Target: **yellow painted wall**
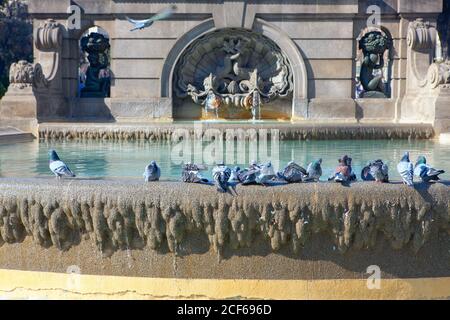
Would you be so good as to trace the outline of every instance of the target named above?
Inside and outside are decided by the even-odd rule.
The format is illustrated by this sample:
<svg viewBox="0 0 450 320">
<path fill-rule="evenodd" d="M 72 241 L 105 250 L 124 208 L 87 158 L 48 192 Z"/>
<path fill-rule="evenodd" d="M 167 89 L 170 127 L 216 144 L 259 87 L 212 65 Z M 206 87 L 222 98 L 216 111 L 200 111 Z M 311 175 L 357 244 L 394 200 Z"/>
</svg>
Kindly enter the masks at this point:
<svg viewBox="0 0 450 320">
<path fill-rule="evenodd" d="M 234 280 L 174 279 L 105 276 L 51 273 L 9 270 L 0 270 L 0 298 L 7 299 L 178 299 L 214 299 L 237 298 L 270 299 L 450 299 L 450 278 L 389 279 L 382 279 L 380 289 L 368 290 L 366 280 L 349 280 L 345 279 L 329 280 Z"/>
</svg>

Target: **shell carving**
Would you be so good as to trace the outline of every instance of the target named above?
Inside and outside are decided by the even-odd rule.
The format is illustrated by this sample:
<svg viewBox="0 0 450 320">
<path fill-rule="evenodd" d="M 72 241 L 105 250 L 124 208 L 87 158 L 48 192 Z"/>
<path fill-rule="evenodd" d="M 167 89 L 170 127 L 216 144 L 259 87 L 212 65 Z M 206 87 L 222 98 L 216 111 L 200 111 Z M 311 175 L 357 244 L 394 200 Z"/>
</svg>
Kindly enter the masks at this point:
<svg viewBox="0 0 450 320">
<path fill-rule="evenodd" d="M 219 101 L 239 107 L 249 108 L 250 100 L 246 100 L 255 90 L 259 92 L 262 98 L 266 102 L 281 96 L 285 96 L 292 92 L 293 86 L 292 69 L 286 56 L 274 42 L 260 34 L 246 30 L 238 29 L 223 29 L 208 34 L 200 38 L 188 47 L 180 58 L 176 68 L 176 74 L 174 78 L 174 90 L 177 97 L 184 98 L 190 96 L 195 103 L 204 105 L 209 96 L 208 92 L 213 91 Z"/>
</svg>

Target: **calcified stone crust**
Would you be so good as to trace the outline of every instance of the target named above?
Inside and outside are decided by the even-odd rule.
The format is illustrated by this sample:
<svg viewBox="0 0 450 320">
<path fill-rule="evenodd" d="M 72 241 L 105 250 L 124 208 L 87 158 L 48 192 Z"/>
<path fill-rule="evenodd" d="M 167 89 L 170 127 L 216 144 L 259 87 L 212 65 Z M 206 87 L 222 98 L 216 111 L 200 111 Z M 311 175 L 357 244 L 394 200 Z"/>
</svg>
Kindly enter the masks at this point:
<svg viewBox="0 0 450 320">
<path fill-rule="evenodd" d="M 142 139 L 156 141 L 177 139 L 181 137 L 209 138 L 213 136 L 221 136 L 225 139 L 257 139 L 259 135 L 269 136 L 272 134 L 276 135 L 282 140 L 316 140 L 339 139 L 429 139 L 434 137 L 434 131 L 431 125 L 416 124 L 374 125 L 358 125 L 354 124 L 336 125 L 320 125 L 283 123 L 279 124 L 249 124 L 244 122 L 238 124 L 214 123 L 203 123 L 199 125 L 199 129 L 194 127 L 194 123 L 188 124 L 179 124 L 163 123 L 144 125 L 135 124 L 131 125 L 121 124 L 104 125 L 92 124 L 50 124 L 40 125 L 39 132 L 39 138 L 45 140 L 137 140 Z"/>
<path fill-rule="evenodd" d="M 119 249 L 134 249 L 148 246 L 157 251 L 165 244 L 176 254 L 186 235 L 192 232 L 203 232 L 208 236 L 209 244 L 220 256 L 225 246 L 235 249 L 254 246 L 254 238 L 262 235 L 276 252 L 283 246 L 291 246 L 294 252 L 298 252 L 315 234 L 324 233 L 331 235 L 338 250 L 343 253 L 351 247 L 362 249 L 374 247 L 377 237 L 385 237 L 395 250 L 410 245 L 416 252 L 425 243 L 432 232 L 443 231 L 450 232 L 450 192 L 448 186 L 441 184 L 429 186 L 417 185 L 415 189 L 398 184 L 357 183 L 347 187 L 332 183 L 297 184 L 267 187 L 253 186 L 237 186 L 231 194 L 218 194 L 213 186 L 189 184 L 174 182 L 142 183 L 130 180 L 71 180 L 59 181 L 47 179 L 0 179 L 0 244 L 22 242 L 27 235 L 44 247 L 54 246 L 63 251 L 83 241 L 93 241 L 101 252 L 107 256 Z"/>
</svg>

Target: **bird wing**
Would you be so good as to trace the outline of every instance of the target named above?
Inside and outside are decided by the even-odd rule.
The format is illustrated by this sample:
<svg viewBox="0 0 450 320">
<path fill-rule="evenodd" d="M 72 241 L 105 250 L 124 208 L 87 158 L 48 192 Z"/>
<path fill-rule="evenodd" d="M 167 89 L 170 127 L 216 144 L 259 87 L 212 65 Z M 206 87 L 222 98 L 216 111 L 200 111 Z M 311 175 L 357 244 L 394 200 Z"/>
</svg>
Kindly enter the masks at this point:
<svg viewBox="0 0 450 320">
<path fill-rule="evenodd" d="M 65 163 L 61 161 L 54 161 L 50 163 L 50 170 L 54 173 L 59 175 L 74 176 L 75 176 L 73 173 Z"/>
<path fill-rule="evenodd" d="M 128 21 L 133 24 L 137 25 L 138 24 L 144 24 L 149 22 L 153 20 L 149 19 L 141 20 L 135 20 L 128 17 L 126 17 L 127 21 Z"/>
<path fill-rule="evenodd" d="M 146 24 L 151 22 L 161 20 L 170 17 L 173 13 L 174 12 L 171 8 L 167 8 L 147 19 L 141 20 L 135 20 L 128 17 L 126 17 L 127 21 L 128 21 L 133 24 Z"/>
<path fill-rule="evenodd" d="M 164 9 L 150 18 L 149 20 L 152 21 L 156 21 L 168 18 L 169 17 L 174 13 L 174 10 L 171 8 L 167 8 L 165 9 Z"/>
<path fill-rule="evenodd" d="M 427 175 L 430 176 L 438 176 L 438 175 L 443 173 L 443 171 L 442 170 L 438 170 L 434 168 L 430 167 L 428 167 L 428 170 Z"/>
</svg>

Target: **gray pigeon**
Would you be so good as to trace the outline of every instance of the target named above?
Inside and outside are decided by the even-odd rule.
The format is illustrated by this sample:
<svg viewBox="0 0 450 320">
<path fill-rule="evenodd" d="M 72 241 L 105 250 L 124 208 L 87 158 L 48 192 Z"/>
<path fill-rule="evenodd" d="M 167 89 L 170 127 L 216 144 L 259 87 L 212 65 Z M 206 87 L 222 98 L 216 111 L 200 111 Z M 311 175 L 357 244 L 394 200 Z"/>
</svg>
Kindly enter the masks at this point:
<svg viewBox="0 0 450 320">
<path fill-rule="evenodd" d="M 272 180 L 276 177 L 273 167 L 270 161 L 269 162 L 263 165 L 259 171 L 256 176 L 256 183 L 264 185 L 268 182 Z"/>
<path fill-rule="evenodd" d="M 201 170 L 205 170 L 206 167 L 201 165 L 191 164 L 193 163 L 188 163 L 182 166 L 182 180 L 183 182 L 192 183 L 207 183 L 210 181 L 207 179 L 202 177 L 202 175 L 198 172 Z"/>
<path fill-rule="evenodd" d="M 59 180 L 62 176 L 75 177 L 75 175 L 63 161 L 61 161 L 55 150 L 50 150 L 49 153 L 49 166 L 50 170 L 54 173 Z"/>
<path fill-rule="evenodd" d="M 238 175 L 239 180 L 243 185 L 247 185 L 256 184 L 256 177 L 260 170 L 259 169 L 255 170 L 243 169 L 245 170 L 240 171 Z"/>
<path fill-rule="evenodd" d="M 319 181 L 319 180 L 322 175 L 322 170 L 321 166 L 322 162 L 322 159 L 318 159 L 310 163 L 307 167 L 307 175 L 304 180 L 305 181 L 312 181 L 316 182 Z"/>
<path fill-rule="evenodd" d="M 259 164 L 255 161 L 257 160 L 253 160 L 250 162 L 249 169 L 250 170 L 258 170 L 262 168 L 262 165 Z"/>
<path fill-rule="evenodd" d="M 405 152 L 404 155 L 400 161 L 397 166 L 397 169 L 401 177 L 402 177 L 403 183 L 409 186 L 413 186 L 413 177 L 414 169 L 413 165 L 410 161 L 409 156 L 409 152 Z"/>
<path fill-rule="evenodd" d="M 168 18 L 169 17 L 174 13 L 177 8 L 176 6 L 172 6 L 169 8 L 167 8 L 156 14 L 150 18 L 145 20 L 134 20 L 127 17 L 126 18 L 127 20 L 135 26 L 129 31 L 141 30 L 149 27 L 156 21 Z"/>
<path fill-rule="evenodd" d="M 285 180 L 286 182 L 291 183 L 301 182 L 307 174 L 307 171 L 302 167 L 293 161 L 290 161 L 284 169 L 280 172 L 278 172 L 277 176 L 281 179 Z"/>
<path fill-rule="evenodd" d="M 429 165 L 426 162 L 426 158 L 423 156 L 419 156 L 416 162 L 414 170 L 414 174 L 422 179 L 422 181 L 427 182 L 434 181 L 438 181 L 440 180 L 439 175 L 445 173 L 445 171 L 443 170 L 438 170 L 433 168 Z"/>
<path fill-rule="evenodd" d="M 236 166 L 236 168 L 235 166 L 231 172 L 231 173 L 230 177 L 228 181 L 231 182 L 240 182 L 239 178 L 239 174 L 241 170 L 240 167 Z"/>
<path fill-rule="evenodd" d="M 361 173 L 361 177 L 363 181 L 368 181 L 385 182 L 385 183 L 389 182 L 388 167 L 381 159 L 371 161 L 363 168 Z"/>
<path fill-rule="evenodd" d="M 158 181 L 161 175 L 161 171 L 159 167 L 156 163 L 155 161 L 150 161 L 152 162 L 148 165 L 146 167 L 143 175 L 146 182 L 153 181 Z"/>
<path fill-rule="evenodd" d="M 228 190 L 228 182 L 230 178 L 231 174 L 231 169 L 223 164 L 222 162 L 221 164 L 217 164 L 217 166 L 213 168 L 212 173 L 213 178 L 217 187 L 218 192 L 226 193 Z"/>
<path fill-rule="evenodd" d="M 329 178 L 328 180 L 330 181 L 334 180 L 336 182 L 345 183 L 356 180 L 356 176 L 352 169 L 351 162 L 352 164 L 352 158 L 351 158 L 346 155 L 343 156 L 343 157 L 338 160 L 339 164 L 336 169 L 334 175 Z"/>
</svg>

